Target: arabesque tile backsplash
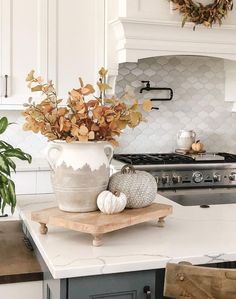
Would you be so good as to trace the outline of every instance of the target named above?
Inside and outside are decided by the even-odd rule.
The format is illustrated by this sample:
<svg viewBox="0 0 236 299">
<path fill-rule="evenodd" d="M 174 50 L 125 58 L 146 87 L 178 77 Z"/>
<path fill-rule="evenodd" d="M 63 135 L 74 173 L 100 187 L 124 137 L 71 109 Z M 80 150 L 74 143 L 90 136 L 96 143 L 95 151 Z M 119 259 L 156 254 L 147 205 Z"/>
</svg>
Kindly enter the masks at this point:
<svg viewBox="0 0 236 299">
<path fill-rule="evenodd" d="M 166 97 L 169 94 L 153 91 L 140 94 L 139 90 L 143 85 L 140 80 L 150 80 L 151 86 L 162 87 L 171 87 L 174 92 L 173 100 L 168 102 L 160 101 L 154 102 L 154 105 L 161 109 L 158 111 L 153 111 L 146 115 L 147 122 L 134 129 L 126 130 L 125 134 L 120 138 L 120 146 L 116 151 L 121 153 L 144 152 L 167 152 L 174 151 L 176 147 L 176 134 L 181 129 L 193 129 L 197 134 L 197 138 L 201 140 L 205 145 L 206 150 L 211 151 L 228 151 L 236 154 L 236 114 L 231 112 L 231 103 L 224 101 L 225 86 L 224 59 L 195 56 L 165 56 L 161 57 L 143 59 L 136 63 L 125 63 L 120 65 L 119 70 L 116 87 L 116 94 L 121 95 L 127 85 L 134 87 L 137 97 L 141 103 L 144 98 Z"/>
<path fill-rule="evenodd" d="M 128 128 L 119 139 L 120 146 L 116 150 L 116 152 L 124 153 L 151 152 L 168 152 L 173 151 L 176 147 L 176 135 L 179 129 L 194 129 L 199 139 L 205 144 L 205 148 L 209 151 L 225 151 L 236 153 L 236 114 L 230 111 L 232 104 L 224 101 L 224 87 L 225 83 L 224 64 L 223 59 L 205 57 L 191 56 L 166 56 L 160 57 L 143 59 L 136 63 L 125 63 L 120 65 L 116 88 L 116 94 L 119 95 L 123 93 L 126 86 L 132 86 L 135 90 L 137 97 L 141 103 L 144 98 L 167 96 L 165 93 L 150 92 L 139 93 L 140 88 L 143 87 L 141 80 L 150 80 L 151 86 L 166 87 L 171 87 L 175 93 L 172 101 L 164 102 L 155 102 L 155 105 L 161 110 L 145 114 L 147 122 L 145 122 L 133 130 Z M 4 137 L 6 140 L 30 153 L 35 157 L 42 157 L 46 142 L 45 138 L 39 134 L 34 134 L 31 132 L 22 132 L 23 119 L 17 111 L 10 112 L 2 112 L 1 115 L 7 115 L 11 121 L 17 123 L 10 126 Z"/>
</svg>

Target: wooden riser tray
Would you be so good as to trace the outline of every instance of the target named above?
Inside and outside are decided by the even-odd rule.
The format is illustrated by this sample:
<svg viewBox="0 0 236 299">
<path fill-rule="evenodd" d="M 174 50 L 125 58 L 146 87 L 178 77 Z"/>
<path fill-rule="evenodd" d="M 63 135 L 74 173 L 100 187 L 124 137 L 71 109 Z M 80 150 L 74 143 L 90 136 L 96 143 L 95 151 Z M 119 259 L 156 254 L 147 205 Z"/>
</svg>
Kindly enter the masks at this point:
<svg viewBox="0 0 236 299">
<path fill-rule="evenodd" d="M 46 225 L 52 225 L 90 234 L 93 236 L 93 245 L 98 246 L 102 245 L 102 235 L 109 232 L 117 230 L 137 224 L 153 220 L 157 220 L 158 226 L 164 226 L 164 218 L 172 213 L 172 206 L 158 203 L 154 203 L 148 207 L 137 209 L 125 209 L 122 213 L 110 215 L 103 214 L 99 211 L 84 213 L 75 213 L 63 212 L 56 207 L 33 212 L 32 211 L 31 218 L 32 220 L 40 223 L 40 234 L 47 234 L 48 229 Z"/>
</svg>

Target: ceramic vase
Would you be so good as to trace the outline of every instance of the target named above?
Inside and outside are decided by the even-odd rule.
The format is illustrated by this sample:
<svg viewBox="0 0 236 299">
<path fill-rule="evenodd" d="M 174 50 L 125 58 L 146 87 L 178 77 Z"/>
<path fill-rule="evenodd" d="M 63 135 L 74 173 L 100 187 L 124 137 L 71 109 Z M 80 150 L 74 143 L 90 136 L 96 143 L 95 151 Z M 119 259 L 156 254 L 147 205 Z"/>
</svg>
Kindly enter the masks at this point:
<svg viewBox="0 0 236 299">
<path fill-rule="evenodd" d="M 99 193 L 107 189 L 110 172 L 109 164 L 113 155 L 113 147 L 109 144 L 105 142 L 78 142 L 67 143 L 64 141 L 57 140 L 49 143 L 49 145 L 46 151 L 48 161 L 52 170 L 51 178 L 53 187 L 60 211 L 61 210 L 68 212 L 89 212 L 97 210 L 97 197 Z"/>
</svg>

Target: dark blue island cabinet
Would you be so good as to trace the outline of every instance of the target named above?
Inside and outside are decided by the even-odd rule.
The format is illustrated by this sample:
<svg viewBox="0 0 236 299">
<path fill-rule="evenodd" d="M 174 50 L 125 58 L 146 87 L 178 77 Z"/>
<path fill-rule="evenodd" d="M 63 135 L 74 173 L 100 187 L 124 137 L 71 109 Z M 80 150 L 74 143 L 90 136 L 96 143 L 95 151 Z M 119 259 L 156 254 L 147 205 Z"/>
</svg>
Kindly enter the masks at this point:
<svg viewBox="0 0 236 299">
<path fill-rule="evenodd" d="M 151 270 L 149 271 L 143 271 L 124 273 L 100 275 L 95 276 L 72 278 L 57 280 L 53 279 L 49 273 L 45 273 L 44 280 L 44 299 L 150 299 L 161 298 L 156 296 L 156 292 L 155 288 L 156 282 L 156 271 Z"/>
</svg>

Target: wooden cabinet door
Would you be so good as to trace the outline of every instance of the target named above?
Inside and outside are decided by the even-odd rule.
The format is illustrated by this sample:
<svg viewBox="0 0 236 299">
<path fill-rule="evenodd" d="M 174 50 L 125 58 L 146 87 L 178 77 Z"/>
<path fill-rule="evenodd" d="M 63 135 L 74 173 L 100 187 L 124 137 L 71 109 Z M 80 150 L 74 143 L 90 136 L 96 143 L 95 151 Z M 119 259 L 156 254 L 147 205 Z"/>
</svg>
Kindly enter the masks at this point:
<svg viewBox="0 0 236 299">
<path fill-rule="evenodd" d="M 155 299 L 155 271 L 143 271 L 141 272 L 137 272 L 117 274 L 107 275 L 101 275 L 90 277 L 73 278 L 68 280 L 68 299 Z M 149 287 L 151 292 L 148 296 L 144 291 L 144 287 Z"/>
<path fill-rule="evenodd" d="M 54 81 L 59 97 L 66 100 L 68 97 L 68 91 L 79 86 L 79 82 L 78 78 L 82 77 L 85 83 L 97 83 L 97 75 L 98 69 L 104 65 L 105 22 L 104 20 L 105 16 L 105 0 L 50 0 L 48 8 L 49 21 L 48 28 L 48 78 Z"/>
<path fill-rule="evenodd" d="M 1 104 L 12 109 L 17 108 L 22 108 L 22 104 L 27 101 L 30 93 L 26 85 L 25 79 L 28 72 L 33 69 L 37 71 L 41 71 L 43 43 L 42 42 L 45 37 L 42 34 L 42 22 L 44 21 L 43 14 L 43 4 L 45 0 L 1 0 L 2 32 L 1 48 L 2 64 L 2 68 L 1 73 L 4 77 L 2 81 L 6 81 L 5 76 L 7 74 L 7 93 L 5 87 L 5 82 L 2 84 L 4 87 L 2 93 L 3 94 Z"/>
</svg>

